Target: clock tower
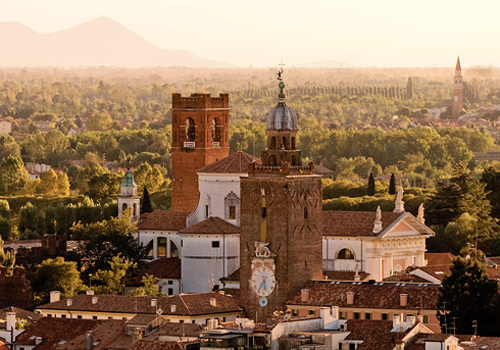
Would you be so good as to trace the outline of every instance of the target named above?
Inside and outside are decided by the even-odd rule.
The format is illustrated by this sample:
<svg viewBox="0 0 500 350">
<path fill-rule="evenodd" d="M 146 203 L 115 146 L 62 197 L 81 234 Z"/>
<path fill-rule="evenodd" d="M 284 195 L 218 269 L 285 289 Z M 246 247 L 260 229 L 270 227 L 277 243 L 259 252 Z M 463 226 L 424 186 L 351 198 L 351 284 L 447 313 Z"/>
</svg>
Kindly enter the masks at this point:
<svg viewBox="0 0 500 350">
<path fill-rule="evenodd" d="M 281 69 L 278 74 L 280 92 L 278 104 L 267 114 L 267 148 L 261 153 L 262 165 L 250 164 L 248 177 L 241 178 L 240 282 L 240 299 L 248 317 L 262 323 L 276 311 L 284 310 L 286 301 L 308 281 L 322 278 L 322 185 L 320 176 L 314 175 L 314 164 L 301 165 L 301 152 L 297 147 L 296 137 L 298 129 L 297 116 L 294 110 L 286 105 Z"/>
</svg>

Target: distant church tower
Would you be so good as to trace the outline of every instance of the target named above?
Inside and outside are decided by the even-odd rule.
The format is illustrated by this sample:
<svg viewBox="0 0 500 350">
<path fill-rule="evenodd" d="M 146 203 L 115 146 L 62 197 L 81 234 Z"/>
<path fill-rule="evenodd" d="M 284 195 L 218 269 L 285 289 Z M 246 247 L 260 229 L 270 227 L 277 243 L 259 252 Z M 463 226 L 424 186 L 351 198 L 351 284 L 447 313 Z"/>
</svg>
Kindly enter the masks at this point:
<svg viewBox="0 0 500 350">
<path fill-rule="evenodd" d="M 183 97 L 179 94 L 172 94 L 172 133 L 173 137 L 172 146 L 172 210 L 180 212 L 192 212 L 196 207 L 199 197 L 197 170 L 211 163 L 229 156 L 229 94 L 222 94 L 218 97 L 212 97 L 208 94 L 193 94 L 189 97 Z"/>
<path fill-rule="evenodd" d="M 459 117 L 463 107 L 463 85 L 461 69 L 460 60 L 458 56 L 455 71 L 454 82 L 453 105 L 453 115 L 456 119 Z"/>
<path fill-rule="evenodd" d="M 279 71 L 278 76 L 280 90 L 278 105 L 267 114 L 267 147 L 261 154 L 262 165 L 250 164 L 248 177 L 241 177 L 241 219 L 240 242 L 240 299 L 248 317 L 263 322 L 277 310 L 284 310 L 286 301 L 308 281 L 322 278 L 322 193 L 321 178 L 315 175 L 313 163 L 306 166 L 301 165 L 301 151 L 297 149 L 296 138 L 298 129 L 296 112 L 285 104 L 284 84 Z"/>
<path fill-rule="evenodd" d="M 121 194 L 118 198 L 118 213 L 120 217 L 126 210 L 130 208 L 132 213 L 131 220 L 133 222 L 137 222 L 140 217 L 140 198 L 137 194 L 137 185 L 135 182 L 133 174 L 129 170 L 124 176 L 120 186 L 121 190 Z"/>
</svg>

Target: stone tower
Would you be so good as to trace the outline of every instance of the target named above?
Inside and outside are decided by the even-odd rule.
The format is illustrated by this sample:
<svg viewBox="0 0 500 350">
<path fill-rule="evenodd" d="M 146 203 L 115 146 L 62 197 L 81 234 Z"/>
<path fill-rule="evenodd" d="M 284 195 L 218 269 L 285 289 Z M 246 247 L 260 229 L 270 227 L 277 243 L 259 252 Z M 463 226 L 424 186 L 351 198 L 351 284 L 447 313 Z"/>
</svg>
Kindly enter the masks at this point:
<svg viewBox="0 0 500 350">
<path fill-rule="evenodd" d="M 135 182 L 133 174 L 129 170 L 124 176 L 120 186 L 121 190 L 121 195 L 117 198 L 118 202 L 118 213 L 120 217 L 127 209 L 131 209 L 131 221 L 134 222 L 138 221 L 140 217 L 140 198 L 137 194 L 137 185 Z"/>
<path fill-rule="evenodd" d="M 279 71 L 280 89 L 278 105 L 267 114 L 267 148 L 261 153 L 262 165 L 250 164 L 248 177 L 241 178 L 241 219 L 240 242 L 240 299 L 248 317 L 255 318 L 257 322 L 263 322 L 277 310 L 284 310 L 286 301 L 308 281 L 322 277 L 322 197 L 321 177 L 314 175 L 314 165 L 311 163 L 305 166 L 301 165 L 301 151 L 297 149 L 296 136 L 298 130 L 296 113 L 285 102 L 284 85 Z"/>
<path fill-rule="evenodd" d="M 172 210 L 180 212 L 192 212 L 196 207 L 199 196 L 197 170 L 209 164 L 229 156 L 229 94 L 222 94 L 218 97 L 212 97 L 208 94 L 193 94 L 189 97 L 183 97 L 179 94 L 173 94 L 172 101 Z"/>
<path fill-rule="evenodd" d="M 455 119 L 459 117 L 463 107 L 463 85 L 461 69 L 460 60 L 458 56 L 455 71 L 454 81 L 453 104 L 453 115 Z"/>
</svg>

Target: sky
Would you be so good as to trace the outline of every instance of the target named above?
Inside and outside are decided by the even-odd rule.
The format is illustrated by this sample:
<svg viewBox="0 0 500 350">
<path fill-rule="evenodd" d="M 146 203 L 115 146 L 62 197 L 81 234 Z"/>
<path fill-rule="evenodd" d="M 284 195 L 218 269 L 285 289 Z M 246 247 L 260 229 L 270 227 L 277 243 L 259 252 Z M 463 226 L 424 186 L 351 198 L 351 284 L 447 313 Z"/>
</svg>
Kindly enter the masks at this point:
<svg viewBox="0 0 500 350">
<path fill-rule="evenodd" d="M 239 66 L 274 67 L 283 59 L 290 66 L 323 60 L 341 61 L 347 66 L 375 67 L 441 67 L 454 66 L 458 52 L 463 66 L 490 65 L 500 66 L 499 26 L 500 0 L 307 0 L 252 0 L 60 0 L 0 0 L 0 22 L 18 21 L 39 33 L 49 33 L 75 26 L 101 16 L 114 19 L 155 45 L 169 50 L 187 50 L 201 57 L 235 64 Z"/>
</svg>

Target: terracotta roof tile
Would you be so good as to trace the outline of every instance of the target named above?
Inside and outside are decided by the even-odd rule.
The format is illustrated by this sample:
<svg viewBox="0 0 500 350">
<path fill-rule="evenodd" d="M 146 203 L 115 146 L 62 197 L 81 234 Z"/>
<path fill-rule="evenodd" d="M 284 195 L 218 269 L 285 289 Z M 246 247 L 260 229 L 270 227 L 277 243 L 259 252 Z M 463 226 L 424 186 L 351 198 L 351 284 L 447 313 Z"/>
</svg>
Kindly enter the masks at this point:
<svg viewBox="0 0 500 350">
<path fill-rule="evenodd" d="M 231 274 L 227 277 L 223 278 L 221 278 L 221 281 L 225 282 L 228 281 L 235 282 L 239 282 L 240 280 L 240 270 L 239 268 L 236 270 Z"/>
<path fill-rule="evenodd" d="M 197 324 L 185 323 L 181 323 L 167 322 L 160 327 L 157 332 L 153 333 L 155 337 L 164 335 L 165 336 L 194 337 L 198 337 L 201 330 Z"/>
<path fill-rule="evenodd" d="M 141 270 L 126 280 L 126 286 L 143 286 L 142 277 L 147 274 L 152 275 L 158 278 L 163 279 L 181 279 L 181 260 L 178 258 L 160 258 L 150 262 Z"/>
<path fill-rule="evenodd" d="M 330 280 L 341 281 L 354 281 L 355 273 L 354 271 L 324 271 L 324 275 Z M 364 272 L 359 272 L 360 280 L 360 281 L 364 281 L 365 280 L 370 276 L 368 273 Z"/>
<path fill-rule="evenodd" d="M 180 233 L 191 234 L 240 234 L 240 228 L 227 222 L 219 217 L 210 217 L 188 228 L 185 228 L 179 231 Z"/>
<path fill-rule="evenodd" d="M 137 343 L 135 343 L 133 349 L 136 350 L 183 350 L 184 348 L 181 342 L 176 342 L 168 341 L 170 342 L 158 341 L 141 341 Z"/>
<path fill-rule="evenodd" d="M 137 225 L 139 230 L 149 230 L 172 231 L 177 231 L 182 229 L 186 227 L 186 218 L 189 213 L 185 212 L 178 212 L 163 210 L 154 210 L 153 212 L 141 215 L 141 222 Z"/>
<path fill-rule="evenodd" d="M 96 295 L 97 299 L 97 303 L 93 304 L 91 295 L 77 295 L 72 298 L 72 305 L 68 307 L 65 299 L 60 301 L 39 306 L 37 309 L 52 310 L 92 311 L 96 312 L 119 313 L 151 314 L 156 312 L 156 307 L 151 306 L 151 299 L 157 299 L 158 308 L 162 309 L 164 315 L 201 315 L 215 313 L 226 313 L 239 312 L 238 300 L 229 296 L 215 293 L 208 293 L 182 294 L 174 296 L 151 297 L 147 296 L 140 297 L 113 295 Z M 216 301 L 216 305 L 212 306 L 210 302 L 213 297 Z M 172 311 L 171 305 L 175 305 L 175 311 Z"/>
<path fill-rule="evenodd" d="M 348 282 L 310 281 L 302 289 L 309 289 L 309 298 L 307 302 L 302 302 L 300 291 L 287 301 L 287 305 L 336 306 L 342 307 L 365 308 L 388 309 L 422 309 L 432 310 L 437 309 L 437 304 L 439 292 L 439 285 L 428 284 L 422 285 L 399 283 L 392 283 Z M 354 304 L 347 304 L 346 296 L 348 292 L 354 292 Z M 400 294 L 407 294 L 407 306 L 400 306 Z"/>
<path fill-rule="evenodd" d="M 250 163 L 255 162 L 259 165 L 261 165 L 260 159 L 241 151 L 229 155 L 229 156 L 218 161 L 210 164 L 198 170 L 198 173 L 230 173 L 239 174 L 248 173 L 249 165 Z"/>
<path fill-rule="evenodd" d="M 427 260 L 427 266 L 441 265 L 448 264 L 452 264 L 453 260 L 457 257 L 450 253 L 425 253 L 425 260 Z"/>
<path fill-rule="evenodd" d="M 362 350 L 369 350 L 373 349 L 384 350 L 392 350 L 395 346 L 400 337 L 400 333 L 391 333 L 392 325 L 392 321 L 372 320 L 347 320 L 346 330 L 351 333 L 346 338 L 346 340 L 360 340 L 364 342 L 358 346 L 357 349 Z"/>
<path fill-rule="evenodd" d="M 374 222 L 376 217 L 375 211 L 371 212 L 361 211 L 333 211 L 325 210 L 323 213 L 323 236 L 343 236 L 352 237 L 365 236 L 372 237 L 378 235 L 373 233 Z M 405 213 L 382 212 L 382 223 L 383 229 L 387 228 Z"/>
</svg>

